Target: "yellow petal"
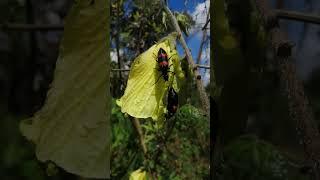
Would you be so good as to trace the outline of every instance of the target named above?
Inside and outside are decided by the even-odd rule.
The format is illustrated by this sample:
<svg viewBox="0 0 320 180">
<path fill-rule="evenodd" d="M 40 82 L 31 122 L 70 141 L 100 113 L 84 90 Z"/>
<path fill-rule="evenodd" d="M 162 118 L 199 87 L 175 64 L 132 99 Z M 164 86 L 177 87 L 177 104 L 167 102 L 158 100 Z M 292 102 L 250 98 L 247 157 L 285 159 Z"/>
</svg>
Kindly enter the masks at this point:
<svg viewBox="0 0 320 180">
<path fill-rule="evenodd" d="M 143 170 L 139 169 L 135 171 L 130 174 L 130 176 L 129 180 L 147 180 L 147 176 L 146 171 L 141 171 Z"/>
<path fill-rule="evenodd" d="M 150 117 L 155 120 L 164 117 L 165 109 L 164 100 L 166 96 L 169 86 L 172 86 L 172 83 L 176 84 L 175 77 L 173 73 L 169 72 L 169 80 L 165 81 L 163 77 L 160 77 L 162 73 L 158 71 L 158 64 L 156 60 L 157 55 L 160 48 L 164 49 L 167 53 L 169 58 L 170 56 L 169 65 L 173 64 L 173 66 L 170 66 L 170 71 L 175 72 L 176 67 L 180 65 L 179 61 L 179 57 L 175 47 L 170 46 L 170 40 L 165 40 L 154 45 L 135 59 L 131 67 L 128 80 L 126 89 L 124 94 L 118 101 L 117 99 L 117 104 L 120 106 L 123 113 L 127 113 L 131 116 L 138 118 L 148 118 Z"/>
</svg>

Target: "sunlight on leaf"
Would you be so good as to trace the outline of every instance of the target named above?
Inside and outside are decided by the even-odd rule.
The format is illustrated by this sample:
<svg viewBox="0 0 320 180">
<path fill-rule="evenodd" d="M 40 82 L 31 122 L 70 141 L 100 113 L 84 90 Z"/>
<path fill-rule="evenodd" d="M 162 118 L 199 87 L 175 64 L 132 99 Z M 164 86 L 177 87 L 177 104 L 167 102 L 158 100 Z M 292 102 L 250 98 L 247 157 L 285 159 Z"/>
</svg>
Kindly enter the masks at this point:
<svg viewBox="0 0 320 180">
<path fill-rule="evenodd" d="M 91 1 L 76 1 L 71 9 L 65 22 L 65 29 L 54 76 L 54 80 L 48 94 L 45 105 L 31 118 L 21 122 L 20 127 L 23 135 L 36 144 L 36 156 L 41 162 L 52 161 L 67 171 L 84 177 L 95 178 L 109 178 L 110 142 L 108 132 L 110 132 L 109 121 L 110 109 L 110 103 L 105 101 L 110 97 L 109 86 L 109 71 L 107 51 L 109 44 L 107 36 L 109 34 L 108 30 L 107 15 L 109 6 L 102 0 Z"/>
</svg>

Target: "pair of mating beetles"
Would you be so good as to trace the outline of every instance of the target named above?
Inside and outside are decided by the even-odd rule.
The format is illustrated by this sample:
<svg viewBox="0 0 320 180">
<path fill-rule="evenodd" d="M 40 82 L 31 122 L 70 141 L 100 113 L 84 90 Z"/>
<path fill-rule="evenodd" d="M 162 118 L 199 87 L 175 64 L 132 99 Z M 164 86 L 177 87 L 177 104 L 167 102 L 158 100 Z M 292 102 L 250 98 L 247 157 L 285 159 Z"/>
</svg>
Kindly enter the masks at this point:
<svg viewBox="0 0 320 180">
<path fill-rule="evenodd" d="M 157 83 L 159 79 L 159 78 L 163 77 L 165 81 L 168 81 L 168 73 L 171 72 L 169 69 L 172 64 L 170 66 L 169 63 L 170 58 L 168 58 L 168 56 L 165 50 L 161 48 L 160 48 L 158 52 L 157 58 L 156 60 L 158 64 L 158 69 L 156 69 L 162 73 L 156 82 Z M 178 108 L 178 95 L 172 87 L 170 87 L 168 92 L 167 103 L 167 111 L 166 118 L 171 118 L 176 112 Z"/>
</svg>

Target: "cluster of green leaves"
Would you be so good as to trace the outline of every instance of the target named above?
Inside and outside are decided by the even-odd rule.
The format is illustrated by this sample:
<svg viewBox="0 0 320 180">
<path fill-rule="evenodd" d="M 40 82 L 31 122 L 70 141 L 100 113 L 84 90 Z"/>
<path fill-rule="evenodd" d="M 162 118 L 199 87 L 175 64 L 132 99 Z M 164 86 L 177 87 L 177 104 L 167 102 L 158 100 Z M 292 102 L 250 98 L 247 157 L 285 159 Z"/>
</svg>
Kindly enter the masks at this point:
<svg viewBox="0 0 320 180">
<path fill-rule="evenodd" d="M 224 148 L 224 159 L 221 166 L 219 177 L 218 179 L 231 180 L 237 179 L 240 180 L 256 179 L 263 180 L 303 180 L 308 178 L 300 173 L 297 168 L 290 163 L 289 159 L 274 146 L 269 143 L 259 139 L 254 135 L 245 135 L 236 139 L 229 144 Z"/>
<path fill-rule="evenodd" d="M 77 176 L 68 173 L 53 164 L 42 163 L 36 159 L 34 146 L 30 142 L 26 141 L 24 137 L 22 137 L 18 127 L 19 127 L 19 120 L 24 118 L 16 116 L 9 114 L 1 114 L 0 125 L 3 129 L 0 133 L 0 175 L 1 179 L 20 180 L 20 179 L 29 180 L 47 180 L 76 179 Z"/>
<path fill-rule="evenodd" d="M 159 163 L 166 166 L 160 166 L 159 169 L 161 176 L 165 179 L 209 179 L 209 169 L 210 159 L 209 155 L 210 147 L 210 135 L 209 122 L 198 109 L 193 106 L 186 104 L 180 108 L 175 116 L 176 120 L 176 123 L 171 135 L 167 142 L 167 147 L 161 157 Z M 176 171 L 171 171 L 174 169 Z"/>
<path fill-rule="evenodd" d="M 0 166 L 0 176 L 5 179 L 7 178 L 14 179 L 14 178 L 18 179 L 22 179 L 31 180 L 31 179 L 38 180 L 45 180 L 45 173 L 38 161 L 34 157 L 33 153 L 34 149 L 24 141 L 23 137 L 20 134 L 18 127 L 18 118 L 10 115 L 7 115 L 0 119 L 0 126 L 4 128 L 1 133 L 0 144 L 0 153 L 1 157 Z"/>
<path fill-rule="evenodd" d="M 130 172 L 135 170 L 139 168 L 140 164 L 143 160 L 143 155 L 139 149 L 139 144 L 137 135 L 134 131 L 134 129 L 131 123 L 129 118 L 122 113 L 120 108 L 116 104 L 114 99 L 112 102 L 112 113 L 111 117 L 112 133 L 111 157 L 111 175 L 112 179 L 128 179 Z"/>
<path fill-rule="evenodd" d="M 141 167 L 148 169 L 155 169 L 156 172 L 160 179 L 204 179 L 209 177 L 209 139 L 210 133 L 209 126 L 209 122 L 198 110 L 198 109 L 190 105 L 186 105 L 180 108 L 174 118 L 169 120 L 172 121 L 175 119 L 176 123 L 170 136 L 164 146 L 159 146 L 160 137 L 164 134 L 165 129 L 154 124 L 154 122 L 148 119 L 141 121 L 149 153 L 154 154 L 161 147 L 163 151 L 155 162 L 153 157 L 144 162 L 142 150 L 140 148 L 137 135 L 128 117 L 126 117 L 121 113 L 120 108 L 116 106 L 113 100 L 112 115 L 112 157 L 111 177 L 114 179 L 127 179 L 131 172 Z M 170 122 L 164 122 L 167 124 Z"/>
<path fill-rule="evenodd" d="M 159 0 L 152 1 L 132 0 L 118 0 L 120 1 L 113 0 L 111 3 L 110 14 L 112 14 L 111 19 L 111 48 L 116 48 L 117 36 L 119 39 L 119 48 L 121 51 L 120 57 L 123 64 L 131 64 L 131 62 L 135 57 L 149 48 L 157 41 L 166 35 L 174 31 L 175 31 L 169 18 L 168 14 L 165 13 L 161 7 L 161 4 Z M 184 33 L 188 33 L 188 31 L 194 24 L 192 17 L 187 13 L 174 12 L 179 24 Z M 113 73 L 111 76 L 111 91 L 114 97 L 118 97 L 122 95 L 120 89 L 124 83 L 119 81 L 118 73 Z M 116 62 L 111 62 L 111 68 L 119 68 L 119 64 Z"/>
<path fill-rule="evenodd" d="M 112 13 L 111 21 L 112 39 L 115 40 L 116 35 L 119 34 L 120 42 L 120 47 L 128 48 L 129 50 L 142 52 L 151 46 L 156 41 L 165 35 L 173 31 L 174 31 L 172 24 L 169 19 L 167 14 L 160 7 L 162 6 L 160 0 L 152 1 L 145 1 L 137 0 L 127 1 L 122 0 L 118 1 L 112 1 L 111 6 L 111 15 Z M 194 23 L 192 17 L 187 13 L 174 12 L 181 29 L 188 35 L 188 31 Z"/>
</svg>

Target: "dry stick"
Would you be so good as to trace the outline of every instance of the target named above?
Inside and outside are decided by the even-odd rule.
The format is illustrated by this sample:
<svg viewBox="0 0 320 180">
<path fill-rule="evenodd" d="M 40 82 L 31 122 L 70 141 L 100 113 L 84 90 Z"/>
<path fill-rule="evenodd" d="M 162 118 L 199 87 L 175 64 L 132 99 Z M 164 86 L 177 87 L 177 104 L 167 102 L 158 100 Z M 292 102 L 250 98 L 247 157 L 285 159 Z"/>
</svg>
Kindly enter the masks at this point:
<svg viewBox="0 0 320 180">
<path fill-rule="evenodd" d="M 206 41 L 207 35 L 207 28 L 206 28 L 209 23 L 210 19 L 209 17 L 209 13 L 207 13 L 206 22 L 206 23 L 202 29 L 203 33 L 202 39 L 200 44 L 199 51 L 197 59 L 197 65 L 195 66 L 199 67 L 198 63 L 199 65 L 200 63 L 202 54 L 202 50 L 204 45 Z M 206 68 L 204 71 L 204 74 L 206 74 Z M 210 7 L 209 8 L 210 10 Z"/>
<path fill-rule="evenodd" d="M 210 117 L 210 107 L 209 100 L 204 88 L 203 84 L 201 80 L 201 75 L 200 75 L 194 62 L 190 51 L 186 43 L 181 30 L 175 17 L 172 13 L 170 9 L 166 6 L 164 1 L 163 0 L 161 1 L 165 11 L 168 13 L 174 27 L 178 34 L 179 39 L 186 54 L 186 57 L 190 66 L 192 67 L 194 75 L 195 75 L 196 79 L 197 88 L 199 92 L 200 98 L 202 105 L 203 110 L 206 112 L 206 115 L 209 119 Z"/>
<path fill-rule="evenodd" d="M 154 162 L 157 162 L 160 157 L 160 156 L 163 152 L 165 147 L 166 149 L 167 145 L 167 141 L 169 138 L 171 134 L 172 133 L 177 120 L 174 116 L 167 120 L 170 122 L 173 122 L 171 123 L 173 124 L 169 123 L 169 128 L 168 126 L 167 130 L 164 135 L 163 139 L 160 140 L 160 147 L 158 147 L 157 152 L 155 154 L 154 158 Z"/>
<path fill-rule="evenodd" d="M 202 53 L 203 46 L 204 46 L 207 35 L 207 33 L 206 28 L 204 31 L 203 29 L 203 34 L 200 45 L 199 50 L 199 51 L 196 62 L 198 64 L 200 64 Z"/>
<path fill-rule="evenodd" d="M 210 66 L 197 64 L 196 66 L 199 68 L 210 69 Z"/>
<path fill-rule="evenodd" d="M 203 28 L 201 29 L 203 30 L 207 29 L 207 27 L 210 21 L 210 18 L 207 18 L 207 20 Z M 210 8 L 209 7 L 209 9 L 210 9 Z"/>
<path fill-rule="evenodd" d="M 277 9 L 275 10 L 273 10 L 277 17 L 279 18 L 293 20 L 306 22 L 316 24 L 320 24 L 320 16 L 315 15 L 311 14 L 301 13 L 302 12 L 289 11 Z"/>
<path fill-rule="evenodd" d="M 138 118 L 135 118 L 130 116 L 130 117 L 135 129 L 136 129 L 137 132 L 139 137 L 139 140 L 141 148 L 142 149 L 145 156 L 146 158 L 147 153 L 147 149 L 145 144 L 143 132 Z"/>
<path fill-rule="evenodd" d="M 130 71 L 130 69 L 113 69 L 110 71 Z"/>
<path fill-rule="evenodd" d="M 282 90 L 287 97 L 289 109 L 289 114 L 291 118 L 296 124 L 296 130 L 299 137 L 303 145 L 306 158 L 307 162 L 310 163 L 313 172 L 312 176 L 314 180 L 320 180 L 320 138 L 318 129 L 317 124 L 314 119 L 313 113 L 306 96 L 304 92 L 303 83 L 298 78 L 296 74 L 296 69 L 294 64 L 289 60 L 291 55 L 291 51 L 292 45 L 282 33 L 279 28 L 275 14 L 268 10 L 268 6 L 266 0 L 256 0 L 259 9 L 269 34 L 271 35 L 271 40 L 272 46 L 274 50 L 275 56 L 275 62 L 278 66 L 277 69 L 280 80 Z"/>
<path fill-rule="evenodd" d="M 119 24 L 120 20 L 119 21 L 120 8 L 119 10 L 120 6 L 120 1 L 118 1 L 117 4 L 117 16 L 116 31 L 117 31 L 116 36 L 116 50 L 118 61 L 118 67 L 120 70 L 123 66 L 122 67 L 122 63 L 120 55 L 120 46 L 119 48 L 120 43 L 119 39 L 120 33 L 120 28 Z M 118 71 L 119 73 L 120 84 L 122 84 L 122 71 Z"/>
<path fill-rule="evenodd" d="M 199 49 L 199 51 L 196 63 L 199 64 L 200 64 L 202 54 L 202 50 L 205 43 L 205 41 L 207 37 L 207 31 L 205 28 L 203 31 L 203 35 L 201 41 Z"/>
<path fill-rule="evenodd" d="M 136 130 L 138 134 L 139 138 L 140 145 L 142 150 L 143 150 L 145 160 L 149 159 L 147 152 L 147 148 L 145 142 L 143 133 L 140 122 L 138 118 L 132 117 L 130 115 L 131 122 L 133 123 L 134 127 Z M 151 172 L 151 169 L 150 171 L 151 175 L 154 180 L 157 180 L 157 177 L 156 172 Z"/>
</svg>

